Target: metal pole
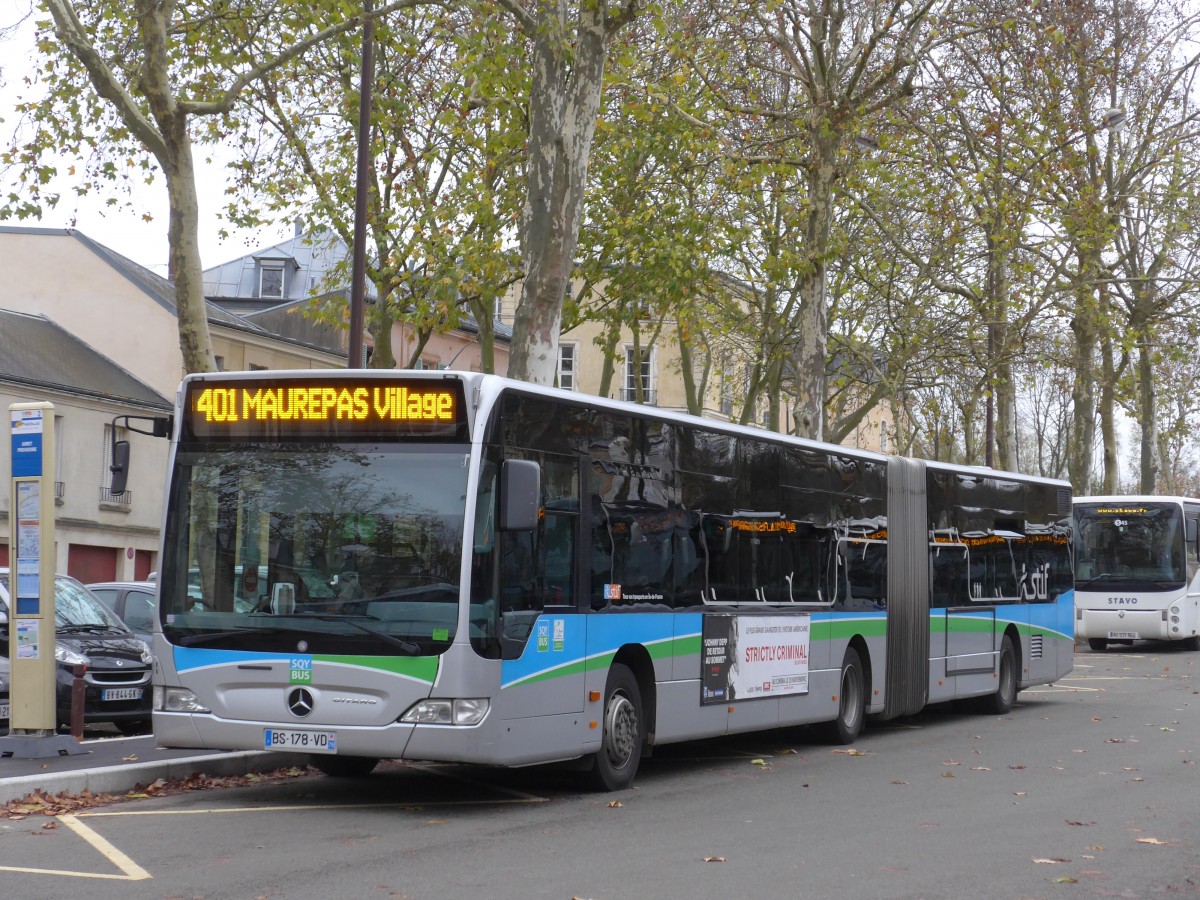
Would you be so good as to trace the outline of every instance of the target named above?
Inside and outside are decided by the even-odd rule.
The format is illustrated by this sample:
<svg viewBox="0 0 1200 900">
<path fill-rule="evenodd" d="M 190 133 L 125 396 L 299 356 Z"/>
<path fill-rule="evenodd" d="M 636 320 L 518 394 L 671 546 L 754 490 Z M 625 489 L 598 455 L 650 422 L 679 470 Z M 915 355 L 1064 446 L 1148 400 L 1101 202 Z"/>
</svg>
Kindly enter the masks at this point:
<svg viewBox="0 0 1200 900">
<path fill-rule="evenodd" d="M 356 165 L 354 243 L 352 254 L 352 278 L 349 329 L 348 368 L 359 368 L 363 366 L 363 343 L 366 267 L 366 232 L 369 188 L 371 99 L 374 64 L 373 35 L 373 18 L 367 18 L 363 26 L 363 41 Z M 364 0 L 364 13 L 369 15 L 372 10 L 371 0 Z"/>
<path fill-rule="evenodd" d="M 72 667 L 72 686 L 70 720 L 70 728 L 72 736 L 77 740 L 82 740 L 84 731 L 86 694 L 86 684 L 84 679 L 86 666 L 77 664 Z"/>
</svg>

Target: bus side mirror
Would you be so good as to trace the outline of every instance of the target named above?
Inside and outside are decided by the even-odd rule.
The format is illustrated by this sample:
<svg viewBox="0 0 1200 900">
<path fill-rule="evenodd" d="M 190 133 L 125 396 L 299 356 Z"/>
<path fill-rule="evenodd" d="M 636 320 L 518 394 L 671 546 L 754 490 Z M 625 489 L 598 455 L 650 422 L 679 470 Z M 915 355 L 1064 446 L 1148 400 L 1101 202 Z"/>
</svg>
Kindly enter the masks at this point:
<svg viewBox="0 0 1200 900">
<path fill-rule="evenodd" d="M 535 462 L 527 460 L 504 460 L 501 470 L 500 519 L 499 526 L 502 531 L 529 531 L 537 527 L 540 495 L 540 466 Z"/>
<path fill-rule="evenodd" d="M 128 479 L 130 456 L 130 445 L 128 441 L 114 441 L 112 445 L 112 461 L 110 466 L 111 478 L 110 492 L 114 495 L 120 495 L 126 491 Z"/>
</svg>

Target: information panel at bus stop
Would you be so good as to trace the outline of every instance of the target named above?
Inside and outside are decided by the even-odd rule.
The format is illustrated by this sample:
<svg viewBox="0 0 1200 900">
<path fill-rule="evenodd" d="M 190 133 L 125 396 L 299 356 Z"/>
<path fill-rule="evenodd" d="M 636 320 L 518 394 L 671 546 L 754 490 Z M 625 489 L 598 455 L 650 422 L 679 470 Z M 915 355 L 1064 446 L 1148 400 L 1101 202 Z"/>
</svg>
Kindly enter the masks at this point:
<svg viewBox="0 0 1200 900">
<path fill-rule="evenodd" d="M 10 404 L 10 561 L 9 593 L 10 733 L 0 741 L 6 755 L 38 758 L 80 751 L 74 738 L 56 733 L 55 684 L 56 664 L 54 499 L 52 462 L 55 458 L 54 406 L 47 402 Z M 46 469 L 51 469 L 48 483 Z"/>
</svg>

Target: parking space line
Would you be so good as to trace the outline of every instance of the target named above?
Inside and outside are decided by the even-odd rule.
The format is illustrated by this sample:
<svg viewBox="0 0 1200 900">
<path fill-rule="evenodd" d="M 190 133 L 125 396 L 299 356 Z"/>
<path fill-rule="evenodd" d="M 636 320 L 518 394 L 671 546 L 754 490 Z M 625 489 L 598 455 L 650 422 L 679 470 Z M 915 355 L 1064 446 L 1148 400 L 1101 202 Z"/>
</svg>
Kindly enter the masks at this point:
<svg viewBox="0 0 1200 900">
<path fill-rule="evenodd" d="M 59 821 L 82 839 L 120 870 L 122 874 L 84 872 L 78 871 L 44 869 L 28 867 L 0 866 L 0 871 L 16 872 L 109 880 L 136 881 L 151 879 L 153 876 L 95 831 L 80 821 L 78 815 L 64 814 L 57 817 Z"/>
</svg>

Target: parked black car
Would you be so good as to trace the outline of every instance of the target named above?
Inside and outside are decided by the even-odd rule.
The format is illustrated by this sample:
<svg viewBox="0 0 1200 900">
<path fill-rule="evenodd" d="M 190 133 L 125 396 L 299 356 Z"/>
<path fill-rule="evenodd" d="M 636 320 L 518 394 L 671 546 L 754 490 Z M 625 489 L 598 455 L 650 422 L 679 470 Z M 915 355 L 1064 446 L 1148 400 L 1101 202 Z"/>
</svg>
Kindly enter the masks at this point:
<svg viewBox="0 0 1200 900">
<path fill-rule="evenodd" d="M 55 580 L 56 661 L 56 716 L 59 727 L 70 727 L 73 667 L 83 664 L 85 687 L 84 723 L 111 722 L 125 735 L 147 732 L 151 726 L 151 685 L 153 658 L 149 646 L 134 635 L 126 625 L 76 579 L 59 574 Z M 7 655 L 9 619 L 9 569 L 0 567 L 0 654 Z"/>
</svg>

